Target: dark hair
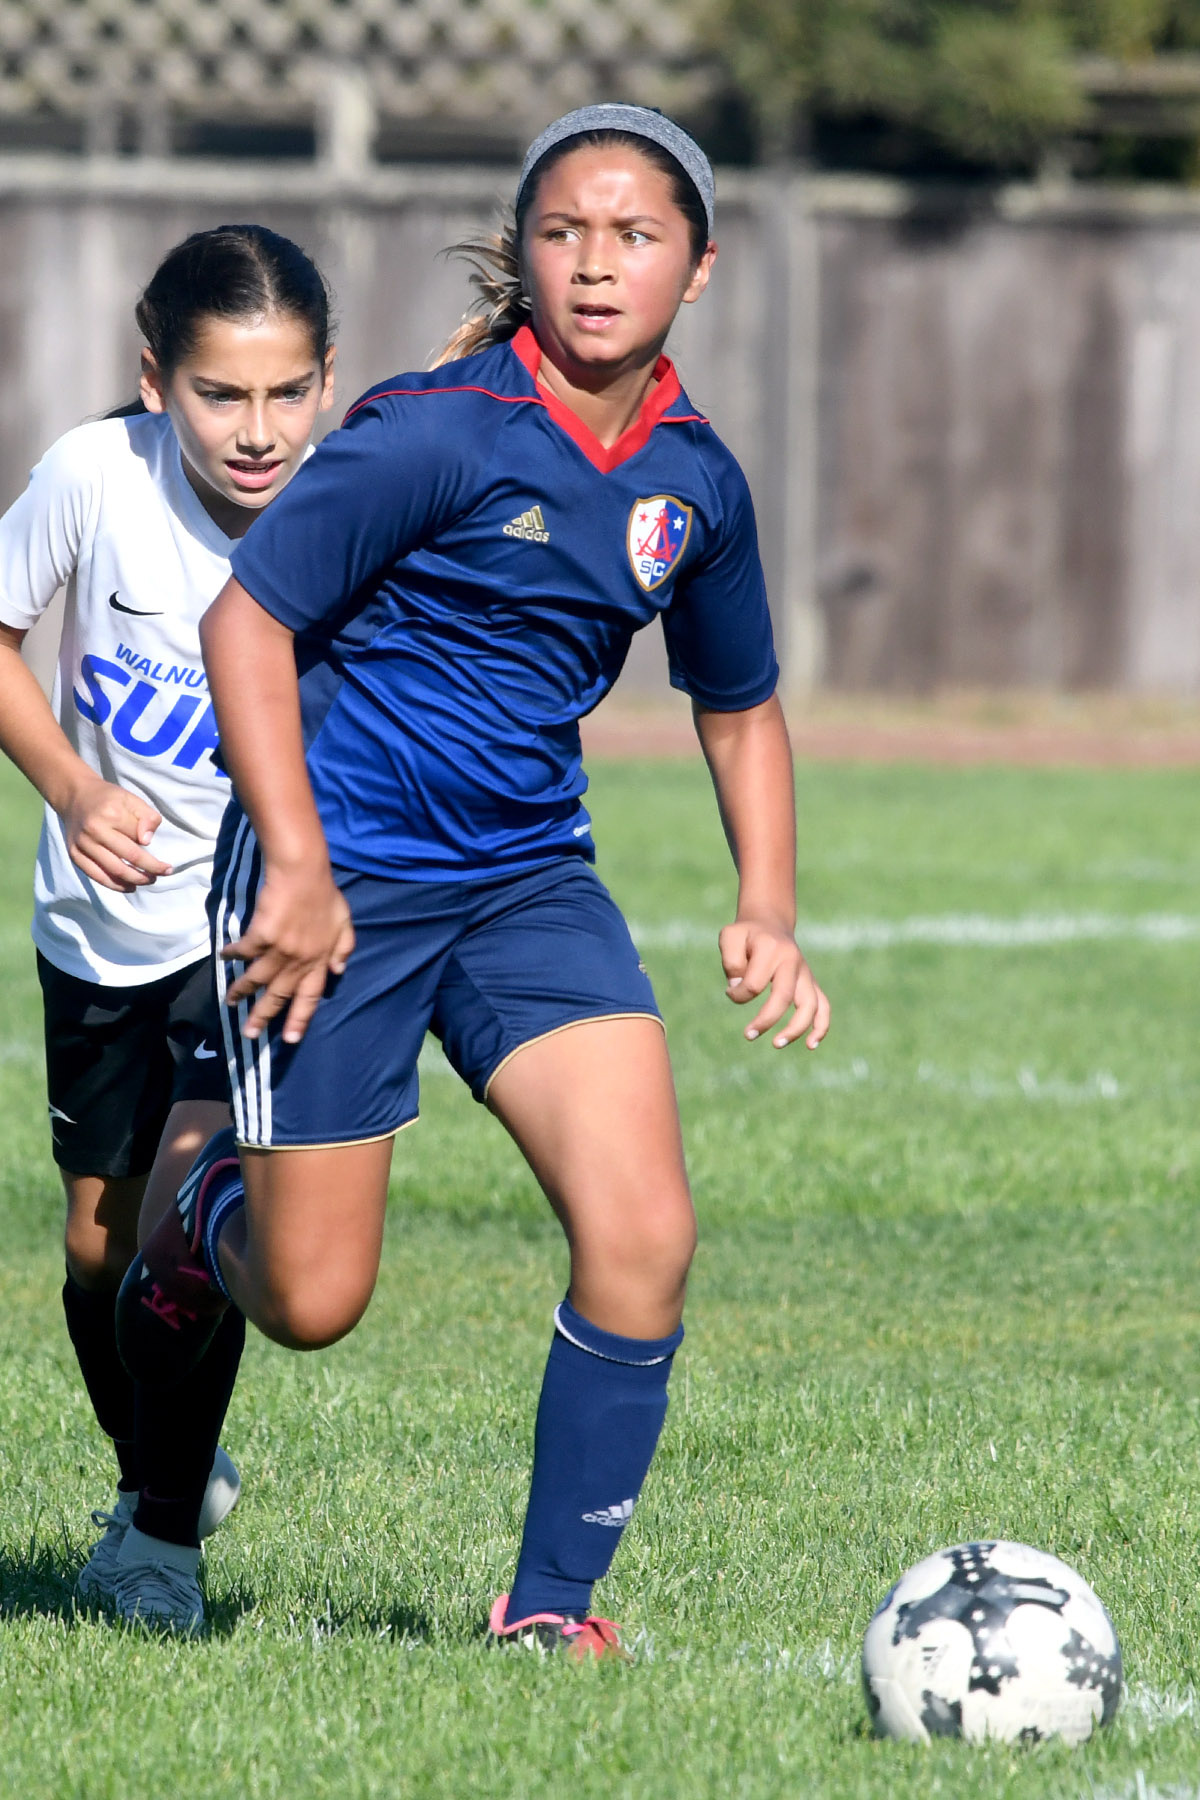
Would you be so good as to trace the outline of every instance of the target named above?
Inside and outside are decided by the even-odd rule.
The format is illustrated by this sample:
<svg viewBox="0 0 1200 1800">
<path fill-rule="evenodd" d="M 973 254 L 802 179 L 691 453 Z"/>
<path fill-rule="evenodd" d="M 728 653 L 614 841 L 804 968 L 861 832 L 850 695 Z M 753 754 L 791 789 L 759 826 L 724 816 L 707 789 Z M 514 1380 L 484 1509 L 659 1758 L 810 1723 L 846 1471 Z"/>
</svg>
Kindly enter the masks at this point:
<svg viewBox="0 0 1200 1800">
<path fill-rule="evenodd" d="M 258 320 L 274 312 L 302 321 L 311 332 L 315 358 L 323 364 L 332 333 L 331 296 L 323 275 L 308 255 L 289 239 L 257 224 L 230 224 L 192 234 L 167 253 L 138 300 L 135 319 L 165 378 L 194 350 L 203 321 L 213 318 L 235 321 Z M 140 401 L 114 410 L 108 417 L 128 416 L 144 409 Z"/>
<path fill-rule="evenodd" d="M 530 300 L 523 290 L 520 266 L 520 247 L 525 223 L 543 176 L 564 157 L 581 148 L 633 148 L 670 180 L 673 200 L 687 221 L 693 262 L 698 265 L 710 240 L 707 213 L 695 183 L 670 152 L 653 140 L 623 130 L 603 129 L 578 133 L 553 145 L 536 163 L 524 187 L 517 207 L 505 220 L 499 233 L 461 241 L 445 252 L 466 261 L 471 268 L 470 282 L 478 294 L 462 321 L 434 362 L 435 367 L 512 338 L 531 315 Z"/>
</svg>

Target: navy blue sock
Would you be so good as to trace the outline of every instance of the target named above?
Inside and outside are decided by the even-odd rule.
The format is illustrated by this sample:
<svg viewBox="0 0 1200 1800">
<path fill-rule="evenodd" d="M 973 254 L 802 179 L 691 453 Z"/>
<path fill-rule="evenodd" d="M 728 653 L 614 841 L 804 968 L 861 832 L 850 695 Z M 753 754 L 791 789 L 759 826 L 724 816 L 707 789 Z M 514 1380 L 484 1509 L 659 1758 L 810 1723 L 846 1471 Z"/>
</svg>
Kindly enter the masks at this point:
<svg viewBox="0 0 1200 1800">
<path fill-rule="evenodd" d="M 595 1327 L 564 1300 L 555 1312 L 556 1330 L 548 1360 L 537 1413 L 533 1473 L 522 1544 L 507 1611 L 510 1624 L 537 1612 L 587 1613 L 593 1584 L 607 1572 L 650 1465 L 667 1411 L 667 1388 L 673 1356 L 683 1338 L 683 1327 L 662 1340 L 624 1338 Z"/>
<path fill-rule="evenodd" d="M 202 1256 L 206 1269 L 226 1299 L 231 1298 L 220 1267 L 218 1252 L 218 1241 L 223 1227 L 232 1214 L 243 1207 L 245 1202 L 244 1188 L 240 1167 L 234 1166 L 223 1171 L 212 1179 L 205 1201 L 201 1248 Z"/>
</svg>

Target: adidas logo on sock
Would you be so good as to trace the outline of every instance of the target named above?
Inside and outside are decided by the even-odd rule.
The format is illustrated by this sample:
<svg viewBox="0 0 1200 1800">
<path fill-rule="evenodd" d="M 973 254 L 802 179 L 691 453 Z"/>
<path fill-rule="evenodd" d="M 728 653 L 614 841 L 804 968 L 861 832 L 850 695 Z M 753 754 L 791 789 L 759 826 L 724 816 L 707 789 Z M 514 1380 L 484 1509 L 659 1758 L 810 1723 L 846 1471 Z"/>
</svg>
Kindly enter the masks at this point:
<svg viewBox="0 0 1200 1800">
<path fill-rule="evenodd" d="M 582 1515 L 583 1522 L 621 1529 L 632 1516 L 635 1501 L 631 1498 L 620 1503 L 595 1512 L 587 1512 Z"/>
<path fill-rule="evenodd" d="M 550 537 L 540 506 L 535 506 L 516 517 L 502 528 L 504 535 L 537 543 L 549 543 Z"/>
</svg>

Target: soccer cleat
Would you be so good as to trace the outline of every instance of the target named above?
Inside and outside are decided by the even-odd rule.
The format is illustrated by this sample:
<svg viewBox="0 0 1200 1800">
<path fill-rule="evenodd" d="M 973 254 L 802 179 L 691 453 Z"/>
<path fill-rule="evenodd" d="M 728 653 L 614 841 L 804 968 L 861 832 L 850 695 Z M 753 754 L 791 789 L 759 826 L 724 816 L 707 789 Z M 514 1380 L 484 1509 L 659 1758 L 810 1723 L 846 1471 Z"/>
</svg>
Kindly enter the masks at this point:
<svg viewBox="0 0 1200 1800">
<path fill-rule="evenodd" d="M 620 1642 L 618 1628 L 612 1621 L 580 1614 L 536 1613 L 510 1624 L 505 1622 L 509 1595 L 500 1594 L 493 1605 L 488 1624 L 487 1641 L 490 1646 L 515 1645 L 539 1655 L 562 1655 L 572 1662 L 583 1663 L 590 1659 L 633 1660 Z"/>
<path fill-rule="evenodd" d="M 176 1202 L 161 1219 L 125 1275 L 116 1300 L 116 1338 L 121 1358 L 131 1376 L 155 1388 L 175 1385 L 198 1364 L 230 1302 L 209 1273 L 203 1258 L 204 1209 L 215 1179 L 238 1166 L 233 1130 L 227 1127 L 207 1144 L 185 1177 Z"/>
<path fill-rule="evenodd" d="M 138 1498 L 137 1492 L 118 1488 L 116 1509 L 111 1514 L 98 1509 L 91 1514 L 92 1524 L 104 1528 L 102 1537 L 91 1547 L 90 1554 L 76 1581 L 76 1595 L 83 1602 L 105 1602 L 113 1598 L 118 1556 L 126 1535 L 132 1525 Z M 240 1475 L 233 1461 L 222 1448 L 218 1447 L 206 1488 L 198 1523 L 198 1534 L 202 1540 L 211 1535 L 239 1502 L 241 1487 Z"/>
<path fill-rule="evenodd" d="M 187 1636 L 199 1635 L 205 1624 L 204 1604 L 197 1577 L 201 1552 L 151 1537 L 130 1525 L 117 1557 L 112 1597 L 118 1617 L 128 1625 Z"/>
</svg>

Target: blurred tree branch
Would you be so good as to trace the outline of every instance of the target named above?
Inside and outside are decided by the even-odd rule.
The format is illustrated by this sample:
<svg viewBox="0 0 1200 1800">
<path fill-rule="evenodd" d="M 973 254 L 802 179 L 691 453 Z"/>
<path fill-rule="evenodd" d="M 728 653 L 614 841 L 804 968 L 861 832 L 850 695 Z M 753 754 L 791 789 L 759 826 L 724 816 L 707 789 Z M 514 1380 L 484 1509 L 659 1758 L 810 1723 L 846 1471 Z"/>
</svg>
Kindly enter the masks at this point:
<svg viewBox="0 0 1200 1800">
<path fill-rule="evenodd" d="M 1075 134 L 1111 130 L 1200 136 L 1200 0 L 697 0 L 698 28 L 755 122 L 764 160 L 782 160 L 804 153 L 811 116 L 869 116 L 930 135 L 949 151 L 987 166 L 1034 165 L 1047 150 Z"/>
</svg>

